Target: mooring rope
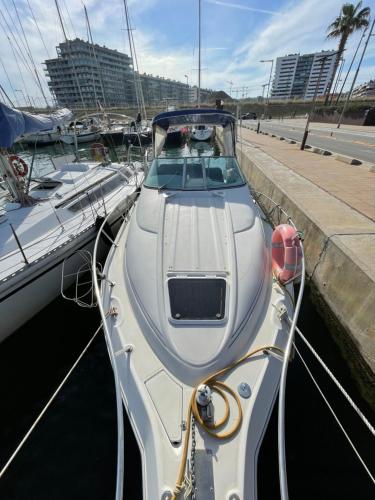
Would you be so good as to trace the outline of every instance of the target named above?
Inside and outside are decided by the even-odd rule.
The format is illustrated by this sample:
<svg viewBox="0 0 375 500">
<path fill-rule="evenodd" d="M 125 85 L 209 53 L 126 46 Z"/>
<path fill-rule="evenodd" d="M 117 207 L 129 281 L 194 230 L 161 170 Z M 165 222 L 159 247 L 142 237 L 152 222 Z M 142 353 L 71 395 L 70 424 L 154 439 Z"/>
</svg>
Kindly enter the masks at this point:
<svg viewBox="0 0 375 500">
<path fill-rule="evenodd" d="M 351 447 L 370 478 L 375 485 L 375 479 L 364 461 L 358 451 L 339 419 L 334 410 L 328 401 L 326 397 L 311 372 L 305 361 L 294 343 L 294 347 L 303 364 L 314 384 L 318 390 L 333 416 L 336 422 L 342 431 Z"/>
<path fill-rule="evenodd" d="M 321 358 L 312 346 L 304 336 L 301 331 L 297 326 L 296 330 L 298 334 L 325 371 L 346 399 L 351 406 L 355 411 L 361 419 L 373 436 L 375 436 L 375 429 L 368 419 L 362 412 L 349 395 L 341 384 Z"/>
</svg>

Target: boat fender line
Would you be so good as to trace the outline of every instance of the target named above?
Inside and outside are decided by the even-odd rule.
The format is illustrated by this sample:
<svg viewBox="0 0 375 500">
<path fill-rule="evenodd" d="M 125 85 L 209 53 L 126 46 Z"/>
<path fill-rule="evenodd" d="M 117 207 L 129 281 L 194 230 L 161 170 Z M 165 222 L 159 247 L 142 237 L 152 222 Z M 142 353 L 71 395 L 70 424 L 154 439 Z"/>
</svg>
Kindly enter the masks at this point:
<svg viewBox="0 0 375 500">
<path fill-rule="evenodd" d="M 25 161 L 20 157 L 16 155 L 11 155 L 7 158 L 14 172 L 17 177 L 24 177 L 27 175 L 28 171 L 28 167 Z"/>
<path fill-rule="evenodd" d="M 289 282 L 301 274 L 302 251 L 299 234 L 294 227 L 288 224 L 279 224 L 274 230 L 272 236 L 272 270 L 276 278 L 282 283 Z"/>
<path fill-rule="evenodd" d="M 188 422 L 184 439 L 182 455 L 179 468 L 178 475 L 171 499 L 176 500 L 178 495 L 186 488 L 188 482 L 185 476 L 187 458 L 189 443 L 191 424 L 193 418 L 209 435 L 219 440 L 223 440 L 228 439 L 237 433 L 241 425 L 243 416 L 241 402 L 239 397 L 235 391 L 225 383 L 217 379 L 257 354 L 267 351 L 274 351 L 283 355 L 284 351 L 280 347 L 273 345 L 266 345 L 256 349 L 243 356 L 233 363 L 209 376 L 203 380 L 193 389 L 188 408 L 186 422 Z M 216 422 L 209 420 L 204 420 L 201 415 L 197 395 L 198 390 L 202 388 L 203 385 L 208 387 L 212 392 L 216 392 L 223 400 L 225 405 L 225 409 L 223 417 Z M 238 415 L 230 429 L 226 431 L 219 432 L 218 430 L 227 423 L 230 415 L 230 407 L 227 393 L 235 400 L 238 411 Z"/>
</svg>

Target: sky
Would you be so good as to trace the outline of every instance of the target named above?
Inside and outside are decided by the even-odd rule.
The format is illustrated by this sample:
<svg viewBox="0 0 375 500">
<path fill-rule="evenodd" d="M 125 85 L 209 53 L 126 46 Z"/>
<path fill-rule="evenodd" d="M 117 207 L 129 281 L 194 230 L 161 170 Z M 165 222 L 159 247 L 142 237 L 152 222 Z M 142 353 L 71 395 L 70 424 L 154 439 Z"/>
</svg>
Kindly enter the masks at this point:
<svg viewBox="0 0 375 500">
<path fill-rule="evenodd" d="M 306 53 L 337 48 L 338 40 L 326 39 L 327 26 L 339 15 L 343 0 L 202 0 L 202 87 L 231 92 L 233 97 L 254 96 L 262 95 L 262 84 L 269 82 L 270 63 L 261 63 L 260 59 L 273 59 L 291 53 Z M 128 0 L 129 9 L 138 60 L 141 72 L 167 77 L 193 85 L 197 84 L 198 48 L 198 0 Z M 35 82 L 35 77 L 19 54 L 15 38 L 23 53 L 31 53 L 38 71 L 46 97 L 50 100 L 42 63 L 45 59 L 56 57 L 56 47 L 63 39 L 54 0 L 0 0 L 0 83 L 16 105 L 25 105 L 25 95 L 31 95 L 36 103 L 43 104 L 42 95 Z M 127 34 L 125 30 L 123 0 L 84 0 L 89 16 L 94 42 L 123 52 L 128 53 Z M 68 37 L 88 40 L 82 0 L 58 0 Z M 375 35 L 370 41 L 357 81 L 361 83 L 375 78 Z M 360 34 L 354 34 L 349 40 L 345 54 L 347 69 L 360 38 Z M 23 48 L 21 29 L 25 32 L 29 48 Z M 375 6 L 372 0 L 363 0 L 363 6 L 372 6 L 375 13 Z M 356 68 L 356 62 L 348 79 L 350 84 Z M 17 13 L 21 21 L 22 29 L 17 18 Z"/>
</svg>

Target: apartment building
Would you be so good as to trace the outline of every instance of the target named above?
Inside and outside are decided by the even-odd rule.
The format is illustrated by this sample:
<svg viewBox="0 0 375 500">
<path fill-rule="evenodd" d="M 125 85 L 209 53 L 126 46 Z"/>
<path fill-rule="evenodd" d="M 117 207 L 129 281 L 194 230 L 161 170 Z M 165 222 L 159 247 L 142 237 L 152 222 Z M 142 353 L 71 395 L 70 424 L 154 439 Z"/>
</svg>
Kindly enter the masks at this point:
<svg viewBox="0 0 375 500">
<path fill-rule="evenodd" d="M 97 102 L 104 106 L 115 106 L 131 104 L 134 102 L 134 87 L 132 62 L 130 57 L 117 51 L 81 40 L 77 39 L 61 43 L 57 48 L 57 57 L 45 61 L 46 73 L 49 78 L 48 84 L 51 92 L 59 105 L 72 108 L 83 107 L 95 107 Z"/>
<path fill-rule="evenodd" d="M 189 102 L 189 86 L 185 83 L 180 82 L 162 77 L 150 75 L 145 73 L 140 75 L 141 82 L 144 99 L 146 105 L 150 105 L 162 103 L 164 101 L 176 101 L 176 103 L 185 103 Z"/>
<path fill-rule="evenodd" d="M 316 92 L 318 97 L 324 95 L 333 77 L 334 68 L 336 56 L 334 51 L 323 51 L 309 54 L 292 54 L 282 57 L 277 58 L 271 94 L 271 99 L 297 99 L 308 100 L 313 98 Z"/>
<path fill-rule="evenodd" d="M 352 98 L 366 98 L 375 97 L 375 79 L 374 79 L 359 85 L 353 89 L 352 96 Z"/>
<path fill-rule="evenodd" d="M 57 48 L 57 57 L 45 61 L 49 88 L 58 105 L 71 108 L 93 108 L 99 103 L 104 107 L 137 106 L 132 60 L 129 56 L 118 51 L 77 39 L 61 43 Z M 190 87 L 185 83 L 147 74 L 140 74 L 140 79 L 146 105 L 159 103 L 169 99 L 173 99 L 179 102 L 188 102 L 190 95 Z"/>
</svg>

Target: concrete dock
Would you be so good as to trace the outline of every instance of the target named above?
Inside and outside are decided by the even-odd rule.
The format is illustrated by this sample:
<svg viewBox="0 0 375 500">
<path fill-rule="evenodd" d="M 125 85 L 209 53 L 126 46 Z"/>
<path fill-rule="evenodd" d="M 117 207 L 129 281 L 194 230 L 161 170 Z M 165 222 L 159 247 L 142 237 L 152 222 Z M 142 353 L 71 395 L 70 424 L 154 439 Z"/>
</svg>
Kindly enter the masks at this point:
<svg viewBox="0 0 375 500">
<path fill-rule="evenodd" d="M 259 135 L 249 129 L 241 128 L 238 133 L 237 155 L 244 173 L 253 189 L 263 193 L 281 205 L 293 219 L 299 229 L 303 231 L 306 262 L 307 280 L 312 285 L 328 323 L 334 323 L 336 332 L 339 325 L 338 341 L 360 385 L 364 396 L 369 400 L 374 399 L 375 363 L 375 173 L 361 166 L 348 165 L 337 159 L 300 150 L 298 144 L 291 144 L 269 136 Z"/>
</svg>

